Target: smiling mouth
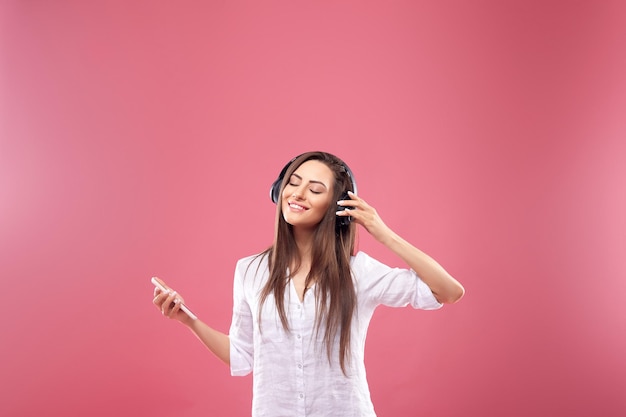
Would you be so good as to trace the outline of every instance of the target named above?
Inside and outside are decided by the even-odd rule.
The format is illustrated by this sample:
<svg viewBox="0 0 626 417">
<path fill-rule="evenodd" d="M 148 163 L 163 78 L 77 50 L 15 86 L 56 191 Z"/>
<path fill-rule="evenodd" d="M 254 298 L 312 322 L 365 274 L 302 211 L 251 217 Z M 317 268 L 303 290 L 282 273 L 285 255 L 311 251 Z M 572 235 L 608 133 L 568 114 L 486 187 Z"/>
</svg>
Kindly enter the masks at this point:
<svg viewBox="0 0 626 417">
<path fill-rule="evenodd" d="M 292 202 L 289 202 L 288 204 L 290 208 L 294 209 L 295 210 L 299 210 L 303 211 L 308 209 L 304 207 Z"/>
</svg>

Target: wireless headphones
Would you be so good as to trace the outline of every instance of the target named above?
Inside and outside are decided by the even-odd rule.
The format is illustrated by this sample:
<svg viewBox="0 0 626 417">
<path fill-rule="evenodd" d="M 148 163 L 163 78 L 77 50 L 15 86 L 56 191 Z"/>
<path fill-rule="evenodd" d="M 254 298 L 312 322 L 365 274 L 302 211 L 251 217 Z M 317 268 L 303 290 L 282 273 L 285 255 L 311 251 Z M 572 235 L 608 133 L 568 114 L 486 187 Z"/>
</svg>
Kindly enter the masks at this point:
<svg viewBox="0 0 626 417">
<path fill-rule="evenodd" d="M 273 203 L 277 203 L 280 199 L 281 185 L 284 177 L 287 171 L 293 162 L 305 154 L 302 154 L 295 157 L 286 164 L 281 171 L 277 179 L 273 183 L 270 189 L 270 197 Z M 338 161 L 344 169 L 350 180 L 353 193 L 357 194 L 357 186 L 351 170 L 345 163 L 335 156 L 334 158 Z M 348 226 L 352 219 L 350 216 L 345 217 L 343 216 L 337 216 L 336 225 L 338 227 Z M 345 192 L 341 195 L 340 200 L 346 200 L 350 199 L 349 195 Z M 337 211 L 350 209 L 344 206 L 337 206 Z M 316 159 L 308 159 L 311 160 L 318 160 Z"/>
</svg>

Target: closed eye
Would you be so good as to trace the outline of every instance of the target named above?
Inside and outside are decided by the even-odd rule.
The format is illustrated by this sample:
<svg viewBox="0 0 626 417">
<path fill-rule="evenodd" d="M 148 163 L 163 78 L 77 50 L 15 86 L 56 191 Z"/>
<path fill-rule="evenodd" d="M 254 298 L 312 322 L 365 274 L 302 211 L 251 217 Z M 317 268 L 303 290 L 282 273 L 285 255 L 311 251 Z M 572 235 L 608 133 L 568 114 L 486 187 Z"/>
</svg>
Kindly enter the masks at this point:
<svg viewBox="0 0 626 417">
<path fill-rule="evenodd" d="M 310 180 L 308 185 L 311 185 L 316 188 L 310 188 L 309 191 L 313 194 L 318 195 L 323 193 L 327 188 L 323 182 L 315 180 Z M 288 185 L 292 187 L 299 187 L 302 183 L 302 179 L 299 175 L 294 173 L 289 180 Z"/>
</svg>

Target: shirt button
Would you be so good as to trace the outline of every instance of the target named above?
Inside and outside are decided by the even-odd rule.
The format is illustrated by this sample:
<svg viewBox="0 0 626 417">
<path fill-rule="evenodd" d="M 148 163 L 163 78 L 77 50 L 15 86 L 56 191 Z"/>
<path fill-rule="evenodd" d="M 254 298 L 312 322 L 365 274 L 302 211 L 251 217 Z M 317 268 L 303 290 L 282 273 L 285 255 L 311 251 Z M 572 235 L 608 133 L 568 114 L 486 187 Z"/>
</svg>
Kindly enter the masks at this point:
<svg viewBox="0 0 626 417">
<path fill-rule="evenodd" d="M 304 394 L 300 393 L 299 396 L 300 399 L 304 398 Z"/>
<path fill-rule="evenodd" d="M 301 335 L 299 333 L 297 336 L 297 339 L 301 339 Z"/>
<path fill-rule="evenodd" d="M 297 367 L 300 369 L 302 369 L 302 364 L 298 364 Z"/>
<path fill-rule="evenodd" d="M 297 305 L 297 309 L 301 309 L 301 306 L 299 305 Z"/>
</svg>

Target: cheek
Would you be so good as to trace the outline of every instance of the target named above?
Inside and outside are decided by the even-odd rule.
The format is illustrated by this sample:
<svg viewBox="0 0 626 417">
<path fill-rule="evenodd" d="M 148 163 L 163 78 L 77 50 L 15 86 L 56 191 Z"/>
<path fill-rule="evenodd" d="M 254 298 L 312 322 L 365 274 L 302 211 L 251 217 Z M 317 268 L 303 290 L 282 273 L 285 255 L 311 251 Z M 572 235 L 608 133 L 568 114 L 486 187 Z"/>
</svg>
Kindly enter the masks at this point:
<svg viewBox="0 0 626 417">
<path fill-rule="evenodd" d="M 327 211 L 328 211 L 331 204 L 330 199 L 322 199 L 321 201 L 317 202 L 316 206 L 318 209 L 322 217 Z"/>
<path fill-rule="evenodd" d="M 286 199 L 290 197 L 293 193 L 293 191 L 289 185 L 287 185 L 283 190 L 281 195 L 282 197 L 282 199 Z"/>
</svg>

